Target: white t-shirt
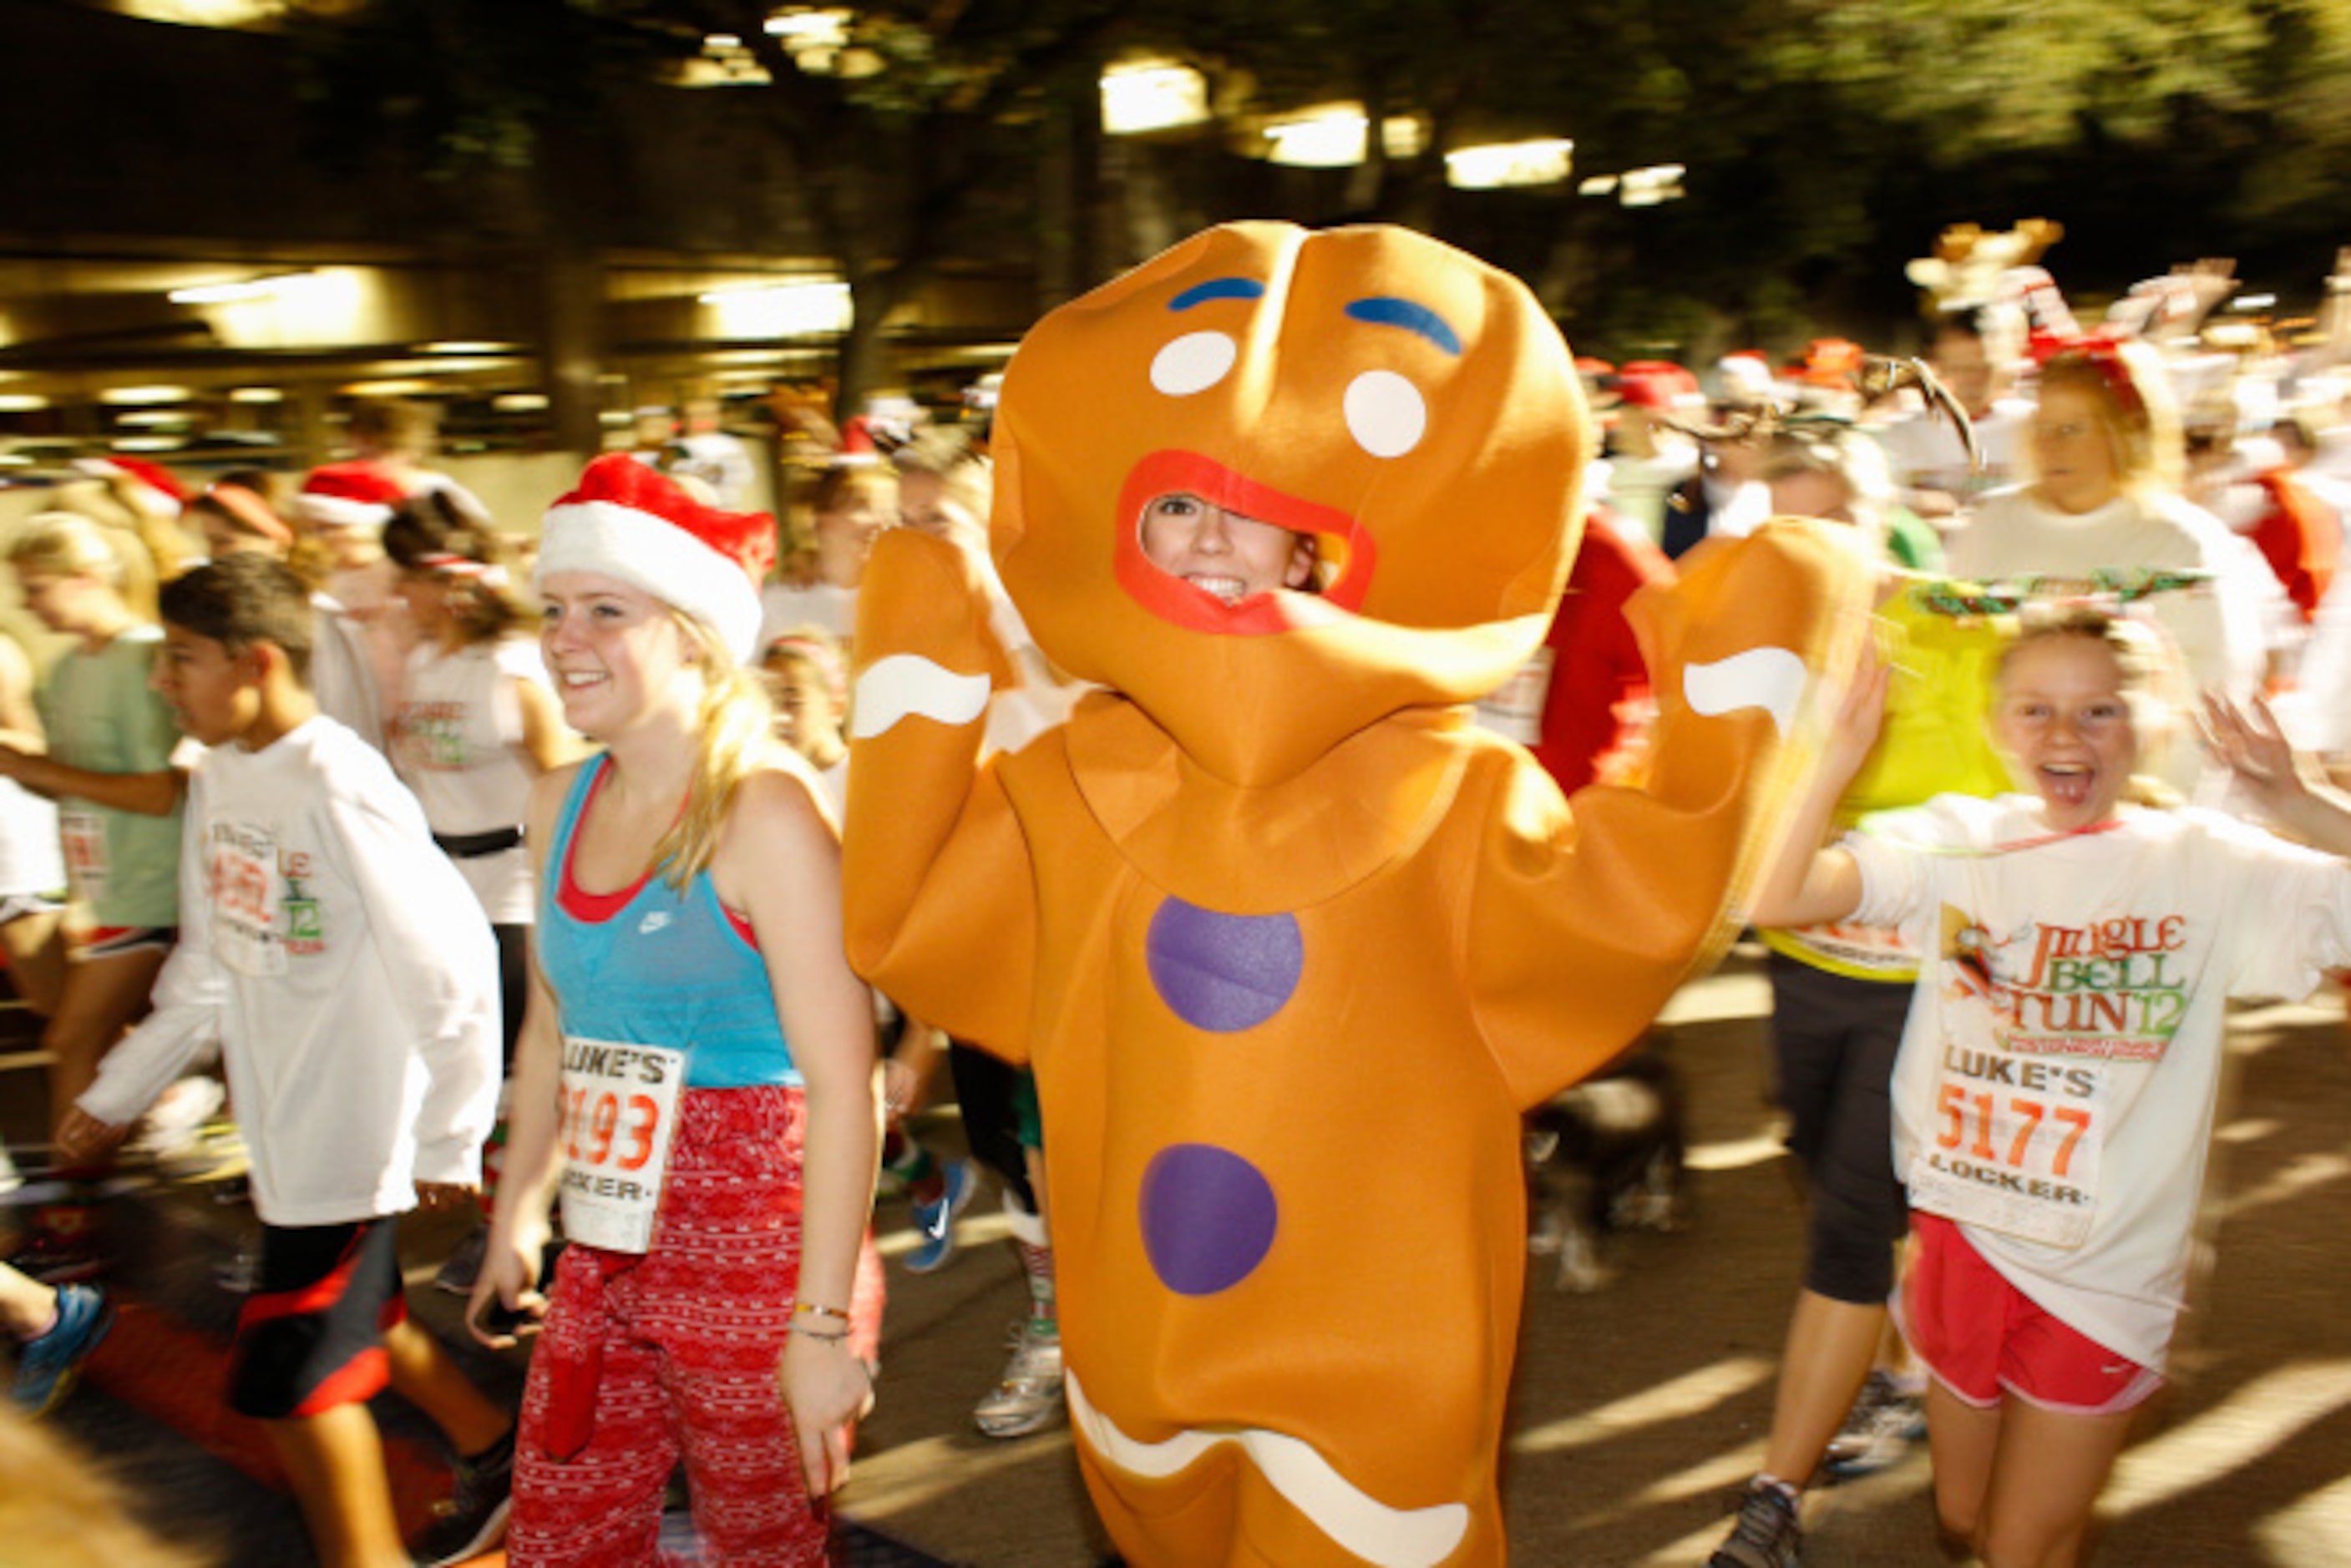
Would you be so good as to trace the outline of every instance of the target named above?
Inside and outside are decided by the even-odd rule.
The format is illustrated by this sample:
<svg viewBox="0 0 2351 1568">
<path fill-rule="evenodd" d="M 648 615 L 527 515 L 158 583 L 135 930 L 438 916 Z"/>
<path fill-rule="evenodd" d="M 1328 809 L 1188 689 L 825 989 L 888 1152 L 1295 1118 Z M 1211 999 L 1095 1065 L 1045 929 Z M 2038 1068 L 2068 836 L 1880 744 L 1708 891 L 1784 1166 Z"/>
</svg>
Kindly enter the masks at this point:
<svg viewBox="0 0 2351 1568">
<path fill-rule="evenodd" d="M 477 835 L 522 826 L 534 773 L 523 753 L 523 718 L 517 681 L 550 685 L 537 642 L 516 637 L 445 654 L 437 645 L 421 645 L 410 652 L 393 754 L 394 765 L 420 800 L 433 832 L 448 837 Z M 518 845 L 494 854 L 456 859 L 457 867 L 495 924 L 531 924 L 535 892 L 529 853 Z"/>
<path fill-rule="evenodd" d="M 2275 576 L 2247 544 L 2203 510 L 2174 495 L 2126 493 L 2088 514 L 2068 514 L 2039 503 L 2025 486 L 1988 494 L 1948 544 L 1949 571 L 1955 576 L 1984 581 L 2027 575 L 2071 576 L 2103 569 L 2180 569 L 2210 573 L 2213 581 L 2204 587 L 2153 596 L 2137 606 L 2177 648 L 2189 690 L 2171 693 L 2184 702 L 2201 688 L 2217 687 L 2241 701 L 2260 690 L 2264 671 L 2269 601 L 2278 592 Z M 2198 748 L 2184 734 L 2170 747 L 2164 775 L 2183 791 L 2194 788 L 2201 766 Z"/>
<path fill-rule="evenodd" d="M 1972 425 L 1983 463 L 1980 470 L 1970 470 L 1964 442 L 1947 420 L 1923 410 L 1893 421 L 1876 431 L 1906 502 L 1914 502 L 1919 492 L 1929 490 L 1950 495 L 1961 502 L 2011 483 L 2016 478 L 2034 405 L 2028 400 L 2002 399 Z"/>
<path fill-rule="evenodd" d="M 1915 1208 L 1959 1220 L 1970 1243 L 2027 1297 L 2100 1345 L 2159 1371 L 2180 1309 L 2221 1069 L 2227 999 L 2302 995 L 2351 958 L 2351 867 L 2211 812 L 2126 810 L 2114 828 L 2050 839 L 2035 798 L 2011 794 L 1991 800 L 1943 795 L 1923 806 L 1869 819 L 1845 839 L 1865 888 L 1855 920 L 1896 927 L 1924 959 L 1894 1077 L 1894 1158 Z"/>
<path fill-rule="evenodd" d="M 501 1059 L 496 950 L 478 902 L 430 838 L 421 809 L 381 755 L 337 722 L 319 717 L 256 753 L 231 745 L 208 752 L 191 779 L 182 853 L 180 940 L 157 980 L 152 1013 L 106 1056 L 97 1082 L 78 1103 L 97 1119 L 117 1125 L 131 1122 L 213 1038 L 222 1042 L 233 1102 L 249 1149 L 254 1205 L 263 1220 L 280 1228 L 351 1222 L 413 1208 L 416 1182 L 472 1183 L 480 1178 L 479 1147 L 495 1122 Z"/>
<path fill-rule="evenodd" d="M 368 634 L 329 595 L 312 594 L 313 639 L 310 659 L 310 685 L 320 711 L 344 724 L 369 743 L 381 749 L 385 742 L 381 703 Z"/>
</svg>

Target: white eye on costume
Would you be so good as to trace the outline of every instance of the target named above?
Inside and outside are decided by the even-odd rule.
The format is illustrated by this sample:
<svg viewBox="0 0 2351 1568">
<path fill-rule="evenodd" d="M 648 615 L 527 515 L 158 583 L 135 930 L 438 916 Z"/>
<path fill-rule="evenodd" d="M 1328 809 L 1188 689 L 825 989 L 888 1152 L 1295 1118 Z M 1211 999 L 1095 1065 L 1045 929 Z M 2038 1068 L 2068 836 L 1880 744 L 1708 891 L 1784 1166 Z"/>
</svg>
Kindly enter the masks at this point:
<svg viewBox="0 0 2351 1568">
<path fill-rule="evenodd" d="M 1416 448 L 1426 431 L 1427 410 L 1424 397 L 1407 379 L 1391 370 L 1369 370 L 1356 377 L 1347 387 L 1343 402 L 1347 427 L 1358 444 L 1373 456 L 1384 459 L 1401 456 Z"/>
<path fill-rule="evenodd" d="M 1165 344 L 1155 356 L 1149 371 L 1154 388 L 1169 396 L 1181 397 L 1199 392 L 1217 383 L 1230 371 L 1238 358 L 1238 343 L 1229 334 L 1214 331 L 1200 331 L 1181 336 Z"/>
</svg>

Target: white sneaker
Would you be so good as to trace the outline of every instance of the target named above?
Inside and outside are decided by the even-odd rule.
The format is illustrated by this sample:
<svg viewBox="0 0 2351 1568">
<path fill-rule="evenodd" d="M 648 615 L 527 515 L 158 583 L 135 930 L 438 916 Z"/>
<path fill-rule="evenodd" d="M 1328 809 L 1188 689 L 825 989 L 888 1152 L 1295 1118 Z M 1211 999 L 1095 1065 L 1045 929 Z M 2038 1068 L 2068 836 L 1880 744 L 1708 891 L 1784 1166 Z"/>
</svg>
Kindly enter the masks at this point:
<svg viewBox="0 0 2351 1568">
<path fill-rule="evenodd" d="M 1013 1340 L 1014 1349 L 995 1390 L 974 1408 L 973 1422 L 981 1435 L 1000 1440 L 1029 1435 L 1056 1423 L 1064 1412 L 1062 1346 L 1058 1333 L 1038 1334 L 1032 1321 L 1025 1321 Z"/>
</svg>

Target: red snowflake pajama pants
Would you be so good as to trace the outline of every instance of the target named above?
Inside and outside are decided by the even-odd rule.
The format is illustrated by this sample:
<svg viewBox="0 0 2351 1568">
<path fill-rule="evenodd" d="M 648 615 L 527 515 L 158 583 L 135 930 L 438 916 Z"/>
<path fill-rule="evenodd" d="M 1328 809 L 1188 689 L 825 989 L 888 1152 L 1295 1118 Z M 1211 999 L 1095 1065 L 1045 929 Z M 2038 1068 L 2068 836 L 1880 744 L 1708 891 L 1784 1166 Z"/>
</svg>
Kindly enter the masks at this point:
<svg viewBox="0 0 2351 1568">
<path fill-rule="evenodd" d="M 778 1391 L 777 1372 L 795 1303 L 799 1260 L 804 1101 L 797 1088 L 690 1090 L 684 1096 L 653 1247 L 643 1257 L 572 1245 L 559 1262 L 547 1324 L 534 1352 L 523 1405 L 507 1552 L 512 1568 L 629 1568 L 664 1561 L 657 1547 L 664 1488 L 679 1459 L 686 1464 L 702 1563 L 716 1568 L 762 1568 L 824 1563 L 830 1510 L 807 1497 L 793 1429 Z M 877 1357 L 883 1290 L 880 1262 L 869 1241 L 861 1257 L 852 1304 L 852 1347 L 872 1364 Z"/>
</svg>

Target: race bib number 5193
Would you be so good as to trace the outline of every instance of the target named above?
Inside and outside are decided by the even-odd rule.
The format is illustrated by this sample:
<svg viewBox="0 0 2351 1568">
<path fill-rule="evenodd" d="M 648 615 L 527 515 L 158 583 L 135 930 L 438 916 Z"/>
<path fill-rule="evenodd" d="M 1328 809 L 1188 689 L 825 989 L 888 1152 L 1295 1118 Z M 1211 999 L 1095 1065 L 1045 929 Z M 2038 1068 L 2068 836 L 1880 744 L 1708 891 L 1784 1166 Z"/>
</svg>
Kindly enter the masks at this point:
<svg viewBox="0 0 2351 1568">
<path fill-rule="evenodd" d="M 564 1160 L 560 1193 L 565 1234 L 573 1241 L 611 1251 L 642 1253 L 651 1245 L 684 1075 L 684 1053 L 664 1047 L 567 1038 L 564 1044 L 558 1143 Z"/>
</svg>

